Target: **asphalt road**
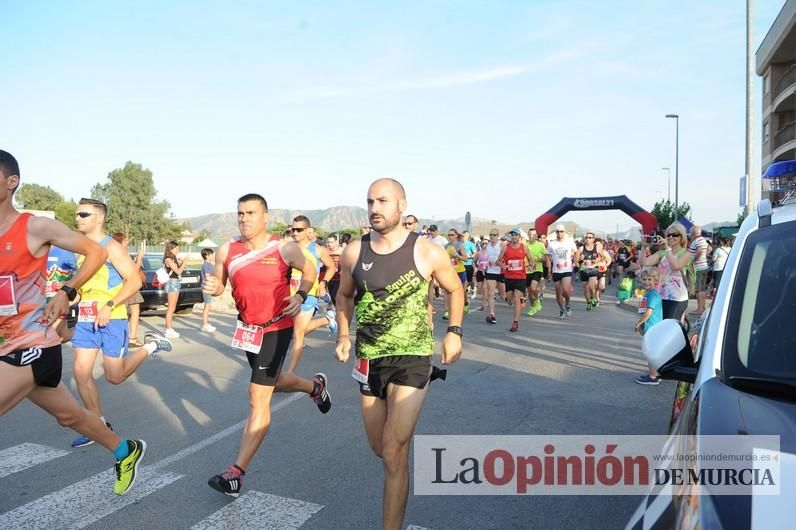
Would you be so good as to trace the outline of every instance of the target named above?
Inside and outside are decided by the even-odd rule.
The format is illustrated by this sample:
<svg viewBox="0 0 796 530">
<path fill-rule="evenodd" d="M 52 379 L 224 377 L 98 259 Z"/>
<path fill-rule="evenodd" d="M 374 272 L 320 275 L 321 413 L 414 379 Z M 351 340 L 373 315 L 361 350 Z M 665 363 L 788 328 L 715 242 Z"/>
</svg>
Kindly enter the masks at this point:
<svg viewBox="0 0 796 530">
<path fill-rule="evenodd" d="M 28 402 L 23 402 L 0 421 L 0 528 L 241 528 L 376 528 L 380 526 L 382 466 L 368 448 L 359 412 L 357 386 L 350 376 L 351 364 L 341 365 L 332 357 L 333 342 L 324 328 L 311 334 L 298 372 L 306 377 L 323 370 L 329 377 L 334 408 L 325 416 L 304 396 L 279 395 L 275 398 L 272 429 L 248 471 L 241 496 L 236 502 L 207 487 L 207 479 L 233 462 L 247 410 L 248 366 L 244 356 L 228 348 L 235 318 L 229 315 L 213 315 L 216 334 L 201 334 L 199 315 L 178 316 L 174 327 L 183 335 L 175 341 L 175 351 L 145 363 L 129 381 L 115 387 L 102 380 L 100 361 L 95 367 L 106 416 L 122 436 L 143 438 L 150 444 L 136 487 L 121 499 L 112 494 L 111 456 L 97 445 L 75 450 L 69 447 L 75 435 Z M 666 382 L 657 387 L 642 387 L 632 381 L 645 370 L 639 336 L 632 331 L 635 315 L 614 305 L 612 296 L 596 311 L 586 312 L 582 300 L 574 304 L 572 318 L 560 320 L 549 288 L 546 306 L 533 320 L 524 316 L 519 333 L 508 333 L 510 307 L 499 302 L 496 326 L 484 323 L 484 313 L 474 312 L 465 317 L 464 358 L 449 369 L 447 381 L 433 383 L 415 433 L 420 434 L 524 435 L 529 434 L 665 434 L 675 384 Z M 622 528 L 641 500 L 633 496 L 415 496 L 410 493 L 405 526 L 423 528 Z M 142 331 L 163 329 L 162 315 L 148 315 L 142 320 Z M 73 389 L 70 348 L 64 347 L 64 379 Z M 446 329 L 437 312 L 437 336 Z"/>
</svg>

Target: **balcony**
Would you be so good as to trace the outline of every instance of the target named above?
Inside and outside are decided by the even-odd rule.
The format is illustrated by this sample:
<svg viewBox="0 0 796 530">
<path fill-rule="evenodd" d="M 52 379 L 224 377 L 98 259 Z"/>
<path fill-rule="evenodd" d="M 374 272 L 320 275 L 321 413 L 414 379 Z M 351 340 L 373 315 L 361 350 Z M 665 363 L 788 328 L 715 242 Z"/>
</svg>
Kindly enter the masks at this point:
<svg viewBox="0 0 796 530">
<path fill-rule="evenodd" d="M 770 161 L 775 161 L 794 158 L 794 153 L 796 153 L 796 121 L 787 124 L 775 133 L 772 140 L 772 145 L 773 149 L 769 158 Z"/>
<path fill-rule="evenodd" d="M 772 93 L 772 112 L 780 112 L 784 110 L 793 110 L 796 106 L 796 64 L 792 64 L 785 72 L 775 87 Z"/>
</svg>

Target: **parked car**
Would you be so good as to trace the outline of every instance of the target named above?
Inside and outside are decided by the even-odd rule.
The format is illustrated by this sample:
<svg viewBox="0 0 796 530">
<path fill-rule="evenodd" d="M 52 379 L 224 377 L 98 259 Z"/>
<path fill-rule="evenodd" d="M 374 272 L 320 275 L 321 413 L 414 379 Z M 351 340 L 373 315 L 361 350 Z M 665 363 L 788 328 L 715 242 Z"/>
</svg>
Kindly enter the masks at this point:
<svg viewBox="0 0 796 530">
<path fill-rule="evenodd" d="M 653 327 L 644 339 L 644 351 L 648 361 L 659 370 L 660 378 L 680 381 L 672 412 L 671 435 L 703 436 L 708 435 L 779 435 L 781 476 L 796 476 L 796 360 L 796 195 L 792 195 L 774 209 L 768 200 L 761 201 L 757 211 L 743 222 L 729 256 L 714 300 L 697 335 L 696 350 L 693 354 L 680 326 L 668 320 Z M 790 527 L 786 513 L 792 515 L 796 485 L 782 478 L 780 495 L 753 496 L 751 487 L 747 495 L 697 495 L 663 489 L 649 495 L 628 523 L 627 528 L 766 528 L 776 526 Z M 796 188 L 796 160 L 771 165 L 764 176 L 764 191 L 786 192 L 789 186 Z M 695 446 L 686 446 L 684 452 L 693 457 Z M 672 446 L 676 443 L 673 436 L 668 440 Z M 655 327 L 667 324 L 654 334 Z"/>
<path fill-rule="evenodd" d="M 163 254 L 145 254 L 142 261 L 142 268 L 146 278 L 140 293 L 145 301 L 140 305 L 142 310 L 164 309 L 167 304 L 167 297 L 164 284 L 160 283 L 157 278 L 156 271 L 163 266 Z M 200 280 L 200 270 L 185 268 L 181 277 L 181 286 L 176 311 L 177 313 L 190 312 L 194 305 L 203 302 Z M 132 259 L 136 260 L 136 254 L 131 254 Z"/>
</svg>

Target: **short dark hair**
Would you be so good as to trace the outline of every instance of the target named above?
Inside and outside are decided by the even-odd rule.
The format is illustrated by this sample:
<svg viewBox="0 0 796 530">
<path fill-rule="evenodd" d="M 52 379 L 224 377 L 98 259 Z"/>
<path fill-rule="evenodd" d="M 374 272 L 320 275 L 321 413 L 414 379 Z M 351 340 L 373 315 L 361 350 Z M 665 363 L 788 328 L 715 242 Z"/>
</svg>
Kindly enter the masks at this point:
<svg viewBox="0 0 796 530">
<path fill-rule="evenodd" d="M 312 226 L 310 221 L 308 217 L 304 215 L 299 215 L 293 218 L 293 223 L 297 222 L 306 223 L 308 227 Z"/>
<path fill-rule="evenodd" d="M 416 223 L 418 222 L 418 220 L 416 216 L 412 214 L 407 214 L 405 217 L 405 222 L 409 222 Z M 410 217 L 413 220 L 411 221 L 410 222 Z"/>
<path fill-rule="evenodd" d="M 18 162 L 13 155 L 4 150 L 0 150 L 0 170 L 5 178 L 15 175 L 21 178 Z M 15 191 L 19 187 L 19 183 L 17 186 L 13 191 Z"/>
<path fill-rule="evenodd" d="M 79 202 L 79 206 L 84 204 L 93 206 L 101 210 L 103 216 L 107 216 L 107 207 L 105 203 L 96 199 L 88 198 L 81 198 Z"/>
<path fill-rule="evenodd" d="M 333 240 L 338 241 L 336 234 L 332 233 L 327 235 L 327 239 L 335 239 Z"/>
<path fill-rule="evenodd" d="M 127 235 L 123 232 L 114 232 L 111 237 L 118 242 L 118 243 L 123 244 L 124 239 L 127 239 Z"/>
<path fill-rule="evenodd" d="M 352 236 L 350 233 L 346 232 L 342 234 L 340 241 L 342 243 L 348 243 L 351 241 L 352 237 Z"/>
<path fill-rule="evenodd" d="M 203 248 L 200 253 L 202 258 L 206 260 L 210 255 L 214 254 L 214 253 L 213 249 L 209 248 Z"/>
<path fill-rule="evenodd" d="M 266 199 L 262 195 L 255 193 L 249 193 L 242 196 L 238 199 L 238 203 L 254 201 L 260 202 L 264 208 L 265 212 L 268 212 L 268 207 Z"/>
</svg>

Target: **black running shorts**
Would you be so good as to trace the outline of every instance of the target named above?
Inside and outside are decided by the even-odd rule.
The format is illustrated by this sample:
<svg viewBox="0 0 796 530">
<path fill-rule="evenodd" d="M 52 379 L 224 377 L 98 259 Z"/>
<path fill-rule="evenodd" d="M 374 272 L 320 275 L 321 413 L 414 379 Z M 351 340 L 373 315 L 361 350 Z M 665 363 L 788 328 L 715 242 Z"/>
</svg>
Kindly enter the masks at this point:
<svg viewBox="0 0 796 530">
<path fill-rule="evenodd" d="M 514 290 L 524 292 L 526 288 L 526 279 L 515 279 L 505 278 L 506 290 L 508 292 Z"/>
<path fill-rule="evenodd" d="M 532 283 L 534 281 L 538 283 L 541 279 L 542 277 L 542 272 L 540 271 L 534 271 L 536 272 L 528 273 L 526 275 L 526 287 L 530 287 Z"/>
<path fill-rule="evenodd" d="M 398 355 L 369 360 L 369 369 L 368 384 L 359 383 L 361 395 L 381 398 L 386 400 L 388 384 L 413 387 L 419 389 L 425 388 L 429 381 L 432 368 L 432 355 Z"/>
<path fill-rule="evenodd" d="M 474 272 L 474 267 L 471 265 L 465 265 L 465 269 L 467 281 L 472 284 Z"/>
<path fill-rule="evenodd" d="M 581 282 L 587 282 L 591 277 L 598 278 L 598 271 L 595 269 L 581 269 L 579 273 Z"/>
<path fill-rule="evenodd" d="M 267 333 L 263 337 L 262 345 L 258 354 L 246 352 L 249 363 L 252 370 L 251 383 L 263 386 L 274 386 L 281 370 L 283 364 L 288 352 L 290 343 L 293 335 L 293 327 Z"/>
<path fill-rule="evenodd" d="M 479 270 L 477 270 L 475 275 L 476 281 L 477 282 L 479 283 L 484 281 L 486 278 L 485 279 L 485 274 L 483 271 Z"/>
<path fill-rule="evenodd" d="M 503 282 L 504 280 L 503 276 L 502 274 L 490 273 L 486 273 L 485 275 L 485 279 L 487 280 L 491 280 L 499 282 Z"/>
<path fill-rule="evenodd" d="M 36 385 L 45 387 L 56 388 L 61 381 L 62 369 L 62 361 L 61 344 L 45 348 L 34 348 L 18 350 L 0 358 L 3 361 L 14 366 L 20 367 L 31 366 Z"/>
<path fill-rule="evenodd" d="M 556 283 L 560 282 L 563 278 L 572 277 L 572 272 L 555 273 L 555 271 L 552 275 L 552 280 L 555 284 Z"/>
</svg>

